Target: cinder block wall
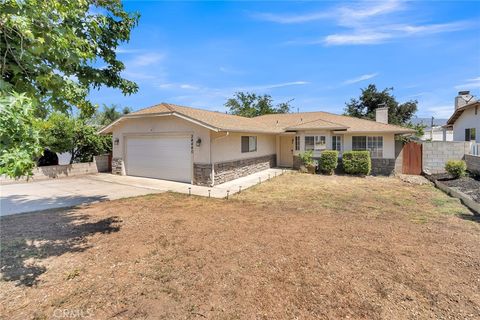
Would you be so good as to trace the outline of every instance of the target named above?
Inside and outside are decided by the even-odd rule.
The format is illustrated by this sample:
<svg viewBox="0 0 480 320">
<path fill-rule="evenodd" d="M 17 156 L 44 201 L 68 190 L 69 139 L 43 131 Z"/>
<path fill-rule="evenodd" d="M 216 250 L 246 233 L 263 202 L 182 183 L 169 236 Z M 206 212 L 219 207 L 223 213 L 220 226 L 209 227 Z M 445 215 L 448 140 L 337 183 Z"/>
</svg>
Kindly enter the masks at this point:
<svg viewBox="0 0 480 320">
<path fill-rule="evenodd" d="M 467 166 L 468 171 L 469 171 L 477 175 L 480 175 L 480 156 L 469 155 L 465 155 L 465 159 Z"/>
<path fill-rule="evenodd" d="M 427 174 L 431 174 L 442 173 L 446 172 L 444 168 L 447 161 L 452 160 L 463 160 L 465 155 L 469 153 L 470 149 L 470 142 L 450 141 L 432 141 L 430 142 L 423 142 L 423 149 L 422 153 L 423 159 L 423 171 Z"/>
</svg>

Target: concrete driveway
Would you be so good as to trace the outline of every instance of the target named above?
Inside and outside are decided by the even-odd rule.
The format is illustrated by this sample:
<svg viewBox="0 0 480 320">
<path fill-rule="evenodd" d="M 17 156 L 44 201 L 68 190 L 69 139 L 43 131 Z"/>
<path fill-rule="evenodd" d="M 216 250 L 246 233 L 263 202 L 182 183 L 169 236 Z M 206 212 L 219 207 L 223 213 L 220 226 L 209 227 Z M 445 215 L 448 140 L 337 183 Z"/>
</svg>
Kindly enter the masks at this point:
<svg viewBox="0 0 480 320">
<path fill-rule="evenodd" d="M 281 174 L 286 171 L 279 169 L 269 169 L 213 187 L 207 187 L 197 186 L 185 183 L 146 178 L 126 176 L 118 176 L 105 173 L 68 178 L 23 183 L 0 185 L 0 216 L 50 209 L 68 207 L 100 201 L 117 199 L 170 191 L 209 197 L 222 198 L 240 191 Z"/>
</svg>

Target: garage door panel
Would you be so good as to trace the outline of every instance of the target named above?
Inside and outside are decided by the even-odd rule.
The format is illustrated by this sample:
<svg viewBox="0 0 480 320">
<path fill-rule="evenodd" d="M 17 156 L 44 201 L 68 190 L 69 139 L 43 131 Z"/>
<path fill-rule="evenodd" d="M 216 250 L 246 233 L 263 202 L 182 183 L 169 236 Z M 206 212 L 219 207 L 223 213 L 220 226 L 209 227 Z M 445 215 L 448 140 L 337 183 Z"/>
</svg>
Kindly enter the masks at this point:
<svg viewBox="0 0 480 320">
<path fill-rule="evenodd" d="M 127 175 L 148 177 L 185 182 L 191 182 L 192 161 L 191 148 L 191 141 L 190 137 L 182 136 L 164 136 L 160 137 L 133 137 L 127 138 L 127 146 L 126 150 L 127 154 Z"/>
</svg>

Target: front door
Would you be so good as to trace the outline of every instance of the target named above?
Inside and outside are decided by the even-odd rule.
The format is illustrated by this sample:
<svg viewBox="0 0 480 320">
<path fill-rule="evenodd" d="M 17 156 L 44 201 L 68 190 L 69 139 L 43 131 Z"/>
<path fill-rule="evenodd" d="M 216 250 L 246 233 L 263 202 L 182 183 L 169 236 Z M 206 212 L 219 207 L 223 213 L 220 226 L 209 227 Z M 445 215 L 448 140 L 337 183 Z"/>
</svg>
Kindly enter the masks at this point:
<svg viewBox="0 0 480 320">
<path fill-rule="evenodd" d="M 292 167 L 293 165 L 293 144 L 294 136 L 280 136 L 280 153 L 279 166 L 284 167 Z"/>
</svg>

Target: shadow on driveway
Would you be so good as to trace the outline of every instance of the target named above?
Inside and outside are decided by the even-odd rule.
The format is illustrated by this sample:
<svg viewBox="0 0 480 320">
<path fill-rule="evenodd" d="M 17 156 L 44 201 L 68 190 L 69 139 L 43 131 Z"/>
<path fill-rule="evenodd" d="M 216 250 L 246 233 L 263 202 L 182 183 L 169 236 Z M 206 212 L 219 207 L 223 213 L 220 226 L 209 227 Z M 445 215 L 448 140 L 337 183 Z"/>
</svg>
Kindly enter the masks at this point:
<svg viewBox="0 0 480 320">
<path fill-rule="evenodd" d="M 71 195 L 44 197 L 33 197 L 27 194 L 21 194 L 17 195 L 12 195 L 2 196 L 1 201 L 0 216 L 5 216 L 13 214 L 38 211 L 59 208 L 66 208 L 92 202 L 108 200 L 108 197 L 104 195 L 91 196 L 77 195 Z"/>
<path fill-rule="evenodd" d="M 88 215 L 80 214 L 78 210 L 73 208 L 69 210 L 51 210 L 47 211 L 0 217 L 1 230 L 0 239 L 1 246 L 0 265 L 0 271 L 1 281 L 13 281 L 20 285 L 32 286 L 36 284 L 40 275 L 47 271 L 45 266 L 39 264 L 37 260 L 55 256 L 60 256 L 68 252 L 80 252 L 90 249 L 86 237 L 99 233 L 106 234 L 119 231 L 122 220 L 115 216 L 91 222 Z"/>
</svg>

